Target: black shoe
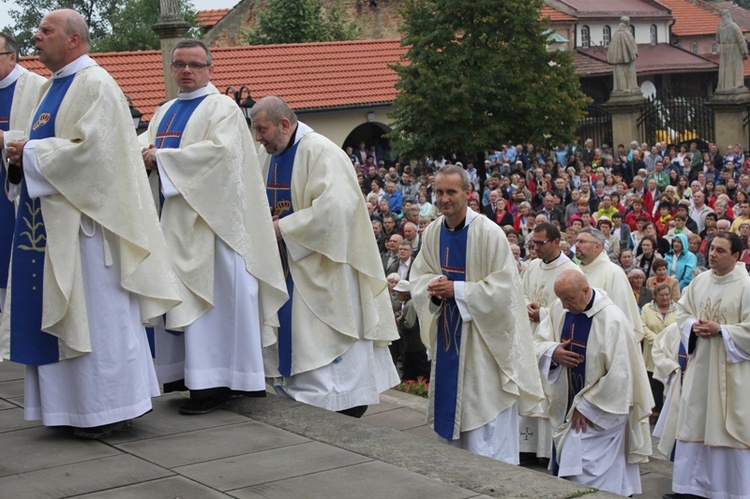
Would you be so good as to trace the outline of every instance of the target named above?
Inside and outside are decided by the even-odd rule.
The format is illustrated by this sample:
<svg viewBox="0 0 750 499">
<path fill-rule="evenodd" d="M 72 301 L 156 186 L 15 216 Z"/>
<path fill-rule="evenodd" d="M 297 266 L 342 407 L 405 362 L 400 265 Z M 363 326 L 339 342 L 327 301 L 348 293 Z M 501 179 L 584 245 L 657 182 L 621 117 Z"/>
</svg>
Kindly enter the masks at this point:
<svg viewBox="0 0 750 499">
<path fill-rule="evenodd" d="M 179 407 L 178 412 L 183 415 L 200 415 L 209 413 L 227 406 L 228 396 L 214 396 L 212 397 L 208 397 L 196 399 L 191 399 L 185 404 Z"/>
<path fill-rule="evenodd" d="M 113 434 L 129 431 L 132 427 L 132 420 L 122 421 L 95 427 L 85 428 L 74 428 L 74 435 L 81 438 L 92 439 L 100 439 L 105 438 Z"/>
<path fill-rule="evenodd" d="M 701 496 L 690 494 L 670 493 L 672 494 L 666 494 L 662 495 L 663 499 L 706 499 L 702 496 Z"/>
<path fill-rule="evenodd" d="M 368 408 L 367 404 L 362 406 L 358 406 L 336 412 L 355 418 L 360 418 L 364 415 Z"/>
<path fill-rule="evenodd" d="M 265 390 L 253 391 L 248 391 L 232 390 L 231 393 L 232 396 L 242 396 L 250 398 L 264 398 L 267 396 L 267 392 Z"/>
<path fill-rule="evenodd" d="M 163 393 L 165 394 L 177 391 L 187 391 L 188 389 L 185 384 L 184 379 L 180 379 L 180 380 L 169 382 L 163 384 Z"/>
</svg>

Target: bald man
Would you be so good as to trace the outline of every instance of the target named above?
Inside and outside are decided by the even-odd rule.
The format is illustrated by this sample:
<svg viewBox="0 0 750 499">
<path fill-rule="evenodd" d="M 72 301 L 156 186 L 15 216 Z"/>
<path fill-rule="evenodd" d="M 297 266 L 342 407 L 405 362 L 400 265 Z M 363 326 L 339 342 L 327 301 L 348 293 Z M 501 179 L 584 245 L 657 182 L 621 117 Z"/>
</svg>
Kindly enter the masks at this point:
<svg viewBox="0 0 750 499">
<path fill-rule="evenodd" d="M 45 426 L 72 426 L 79 437 L 98 438 L 130 428 L 131 420 L 151 410 L 151 397 L 160 394 L 142 321 L 161 315 L 179 303 L 179 295 L 150 192 L 126 98 L 114 80 L 87 55 L 90 47 L 88 28 L 81 15 L 71 10 L 56 10 L 44 17 L 34 38 L 41 62 L 52 72 L 52 78 L 42 89 L 43 95 L 33 114 L 29 140 L 11 142 L 6 146 L 10 162 L 22 168 L 23 176 L 13 188 L 20 196 L 13 243 L 8 295 L 0 332 L 2 357 L 26 364 L 25 419 L 42 421 Z"/>
<path fill-rule="evenodd" d="M 653 403 L 647 376 L 640 351 L 630 330 L 630 323 L 622 311 L 601 291 L 591 287 L 583 274 L 575 269 L 562 271 L 555 282 L 554 291 L 558 299 L 552 303 L 549 313 L 539 326 L 535 345 L 542 377 L 547 378 L 550 401 L 549 413 L 554 433 L 553 471 L 556 475 L 597 488 L 626 496 L 641 493 L 638 463 L 646 462 L 652 451 L 648 420 Z"/>
</svg>

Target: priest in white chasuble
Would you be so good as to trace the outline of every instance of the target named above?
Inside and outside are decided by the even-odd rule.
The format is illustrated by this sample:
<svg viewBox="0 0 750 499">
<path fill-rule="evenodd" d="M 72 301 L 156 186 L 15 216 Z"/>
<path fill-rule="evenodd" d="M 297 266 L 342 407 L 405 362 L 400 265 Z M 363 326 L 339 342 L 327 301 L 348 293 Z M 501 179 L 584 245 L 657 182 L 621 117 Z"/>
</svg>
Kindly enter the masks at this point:
<svg viewBox="0 0 750 499">
<path fill-rule="evenodd" d="M 0 185 L 6 186 L 7 182 L 6 157 L 4 147 L 5 140 L 4 133 L 11 130 L 23 136 L 28 136 L 28 129 L 30 125 L 31 114 L 35 109 L 38 102 L 41 87 L 47 81 L 43 77 L 29 71 L 17 64 L 18 56 L 18 49 L 16 41 L 9 35 L 0 32 L 0 83 L 0 145 L 3 149 L 2 155 L 4 163 L 0 169 Z M 0 308 L 2 308 L 5 298 L 16 213 L 14 200 L 4 198 L 0 199 Z"/>
<path fill-rule="evenodd" d="M 673 322 L 659 334 L 653 344 L 652 353 L 652 359 L 654 367 L 653 377 L 665 385 L 666 395 L 663 407 L 653 431 L 653 435 L 659 439 L 658 449 L 665 456 L 674 462 L 677 424 L 678 422 L 683 380 L 687 365 L 687 355 L 677 323 Z"/>
<path fill-rule="evenodd" d="M 368 405 L 379 403 L 379 394 L 400 382 L 386 345 L 399 338 L 391 306 L 387 284 L 365 204 L 350 160 L 341 148 L 300 121 L 286 102 L 275 96 L 261 98 L 253 107 L 251 117 L 255 138 L 262 145 L 259 154 L 266 184 L 267 204 L 273 213 L 278 247 L 273 254 L 281 256 L 286 274 L 286 285 L 291 298 L 280 311 L 277 348 L 270 350 L 266 367 L 279 392 L 300 402 L 358 417 L 364 414 Z"/>
<path fill-rule="evenodd" d="M 539 326 L 535 349 L 542 365 L 542 376 L 547 378 L 550 389 L 550 418 L 554 432 L 553 471 L 556 475 L 600 489 L 627 496 L 642 493 L 638 464 L 646 462 L 651 454 L 651 443 L 648 419 L 653 402 L 645 366 L 625 315 L 601 290 L 591 288 L 582 273 L 567 269 L 557 278 L 554 290 L 559 299 L 552 303 L 549 315 Z"/>
<path fill-rule="evenodd" d="M 422 340 L 429 350 L 433 361 L 428 412 L 428 420 L 442 442 L 512 464 L 519 464 L 519 415 L 541 414 L 541 403 L 544 399 L 522 288 L 509 245 L 501 228 L 486 218 L 467 208 L 470 179 L 462 167 L 446 166 L 435 177 L 435 190 L 442 215 L 424 231 L 421 251 L 411 267 L 410 279 L 414 301 L 420 319 Z"/>
<path fill-rule="evenodd" d="M 161 207 L 161 223 L 181 290 L 182 304 L 166 314 L 166 329 L 154 329 L 157 372 L 167 391 L 182 384 L 190 390 L 190 400 L 178 409 L 185 415 L 204 414 L 222 407 L 234 393 L 265 396 L 265 378 L 262 347 L 275 343 L 274 327 L 278 326 L 277 312 L 287 297 L 270 214 L 267 205 L 256 151 L 244 116 L 234 101 L 222 94 L 209 82 L 213 69 L 210 50 L 201 41 L 186 39 L 178 42 L 172 52 L 171 74 L 180 89 L 177 98 L 160 107 L 146 132 L 141 137 L 143 161 L 153 177 L 158 176 L 164 201 Z"/>
<path fill-rule="evenodd" d="M 535 334 L 540 322 L 545 319 L 549 312 L 549 307 L 553 301 L 558 299 L 554 293 L 554 284 L 557 278 L 564 270 L 573 269 L 580 271 L 578 266 L 567 257 L 559 248 L 561 237 L 559 229 L 553 224 L 546 222 L 535 225 L 533 232 L 531 242 L 536 248 L 537 258 L 531 261 L 523 275 L 523 287 L 528 315 L 531 326 L 532 335 Z M 519 430 L 521 435 L 520 447 L 521 453 L 533 453 L 539 458 L 550 458 L 552 447 L 552 434 L 547 412 L 548 406 L 544 404 L 544 417 L 521 417 Z M 542 377 L 542 383 L 547 393 L 546 379 Z"/>
<path fill-rule="evenodd" d="M 685 290 L 677 306 L 677 323 L 688 358 L 682 389 L 676 435 L 673 481 L 673 492 L 716 498 L 750 497 L 750 483 L 747 472 L 750 468 L 750 398 L 748 394 L 748 381 L 750 377 L 750 279 L 743 264 L 736 265 L 742 250 L 740 237 L 730 232 L 721 232 L 713 238 L 709 251 L 710 272 L 705 272 L 696 277 Z"/>
<path fill-rule="evenodd" d="M 42 420 L 45 425 L 75 427 L 78 436 L 96 438 L 129 428 L 130 420 L 151 410 L 151 397 L 160 394 L 143 324 L 179 304 L 179 294 L 150 194 L 126 99 L 114 80 L 87 55 L 90 46 L 88 29 L 81 15 L 71 10 L 56 10 L 44 17 L 35 38 L 40 59 L 53 75 L 42 88 L 42 96 L 33 114 L 28 140 L 7 143 L 8 161 L 23 168 L 23 177 L 14 189 L 20 190 L 8 291 L 0 332 L 2 357 L 26 364 L 25 418 Z"/>
</svg>

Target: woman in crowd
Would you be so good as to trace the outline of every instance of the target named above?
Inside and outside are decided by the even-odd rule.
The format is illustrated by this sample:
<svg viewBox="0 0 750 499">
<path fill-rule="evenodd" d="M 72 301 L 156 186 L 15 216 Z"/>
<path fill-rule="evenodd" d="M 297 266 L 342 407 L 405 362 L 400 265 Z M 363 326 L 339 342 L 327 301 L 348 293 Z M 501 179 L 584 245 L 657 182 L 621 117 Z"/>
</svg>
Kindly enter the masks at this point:
<svg viewBox="0 0 750 499">
<path fill-rule="evenodd" d="M 495 211 L 490 218 L 500 226 L 502 227 L 506 225 L 513 226 L 513 217 L 507 210 L 507 205 L 505 200 L 501 198 L 496 203 Z"/>
<path fill-rule="evenodd" d="M 429 202 L 426 192 L 420 192 L 418 195 L 418 205 L 420 209 L 420 217 L 425 217 L 431 220 L 435 219 L 437 216 L 437 208 L 433 204 Z"/>
<path fill-rule="evenodd" d="M 654 364 L 652 357 L 653 344 L 665 328 L 676 321 L 676 304 L 672 298 L 672 292 L 667 284 L 662 283 L 655 286 L 654 291 L 654 300 L 643 307 L 641 315 L 645 337 L 643 343 L 643 356 L 647 371 L 655 404 L 650 420 L 650 424 L 655 424 L 663 406 L 663 383 L 653 379 Z"/>
<path fill-rule="evenodd" d="M 680 175 L 677 182 L 677 190 L 676 194 L 678 199 L 688 199 L 690 190 L 689 187 L 689 182 L 688 177 L 684 175 Z"/>
<path fill-rule="evenodd" d="M 693 269 L 697 266 L 697 257 L 689 251 L 687 237 L 685 234 L 678 234 L 672 239 L 671 250 L 665 255 L 668 271 L 668 275 L 677 279 L 681 291 L 691 282 Z"/>
<path fill-rule="evenodd" d="M 653 300 L 653 295 L 650 289 L 649 289 L 644 286 L 646 279 L 645 273 L 640 268 L 636 267 L 627 273 L 628 280 L 635 297 L 636 302 L 640 310 L 645 305 Z"/>
<path fill-rule="evenodd" d="M 652 266 L 655 259 L 659 258 L 659 255 L 655 248 L 655 243 L 653 237 L 645 236 L 640 242 L 639 246 L 636 250 L 635 257 L 635 261 L 636 267 L 641 269 L 644 273 L 646 277 L 651 277 L 653 274 Z"/>
<path fill-rule="evenodd" d="M 674 278 L 668 276 L 667 262 L 661 258 L 656 258 L 652 264 L 652 271 L 654 275 L 646 280 L 646 287 L 652 290 L 655 297 L 656 293 L 655 289 L 657 285 L 664 284 L 669 287 L 671 294 L 671 298 L 674 302 L 678 301 L 681 295 L 678 281 Z"/>
</svg>

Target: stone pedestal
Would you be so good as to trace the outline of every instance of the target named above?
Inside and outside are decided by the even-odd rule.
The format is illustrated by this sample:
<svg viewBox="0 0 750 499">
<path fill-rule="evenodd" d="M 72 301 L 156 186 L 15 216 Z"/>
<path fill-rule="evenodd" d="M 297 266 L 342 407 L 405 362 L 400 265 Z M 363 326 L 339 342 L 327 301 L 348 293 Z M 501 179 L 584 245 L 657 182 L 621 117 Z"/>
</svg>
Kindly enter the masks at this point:
<svg viewBox="0 0 750 499">
<path fill-rule="evenodd" d="M 179 16 L 168 15 L 160 17 L 159 21 L 152 26 L 153 31 L 160 37 L 165 86 L 165 96 L 166 100 L 170 100 L 176 97 L 178 88 L 171 76 L 170 66 L 171 62 L 171 52 L 178 41 L 182 39 L 191 27 L 191 24 L 185 21 Z"/>
<path fill-rule="evenodd" d="M 640 116 L 644 100 L 642 95 L 639 90 L 637 93 L 618 94 L 613 93 L 610 99 L 605 105 L 612 116 L 612 120 L 613 144 L 610 145 L 613 151 L 619 143 L 627 147 L 633 139 L 640 142 L 641 136 L 638 129 L 638 120 Z"/>
<path fill-rule="evenodd" d="M 745 88 L 728 91 L 717 91 L 714 96 L 706 105 L 714 111 L 715 117 L 715 142 L 721 152 L 725 152 L 727 145 L 740 144 L 744 151 L 750 150 L 750 145 L 748 141 L 748 132 L 743 126 L 743 121 L 750 105 L 750 90 Z"/>
</svg>

